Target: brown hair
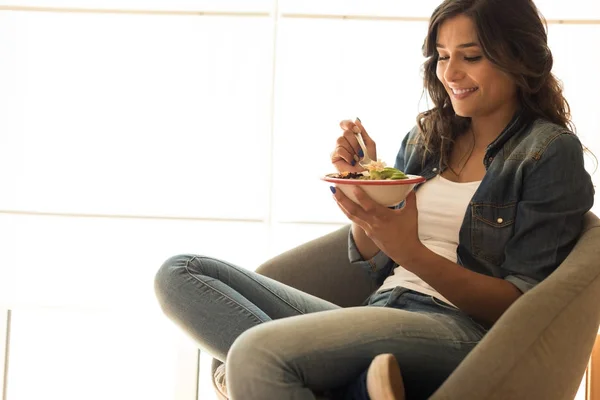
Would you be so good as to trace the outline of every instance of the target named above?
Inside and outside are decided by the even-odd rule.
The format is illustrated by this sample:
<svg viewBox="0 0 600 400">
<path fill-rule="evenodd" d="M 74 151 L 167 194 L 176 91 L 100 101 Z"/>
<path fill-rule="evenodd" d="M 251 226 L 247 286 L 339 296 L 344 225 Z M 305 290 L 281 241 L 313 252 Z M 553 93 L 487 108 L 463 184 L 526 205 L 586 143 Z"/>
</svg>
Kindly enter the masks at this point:
<svg viewBox="0 0 600 400">
<path fill-rule="evenodd" d="M 532 0 L 445 0 L 432 14 L 427 35 L 423 47 L 423 54 L 427 59 L 424 64 L 424 87 L 433 103 L 433 108 L 418 115 L 417 122 L 426 151 L 440 156 L 440 167 L 446 168 L 454 139 L 469 127 L 471 118 L 456 116 L 448 94 L 436 75 L 438 55 L 436 44 L 439 27 L 446 20 L 459 15 L 464 15 L 472 19 L 476 27 L 478 39 L 485 57 L 498 68 L 511 76 L 516 84 L 520 104 L 530 115 L 548 120 L 574 132 L 575 128 L 571 120 L 569 105 L 562 93 L 562 85 L 551 72 L 553 64 L 553 58 L 547 43 L 547 25 Z"/>
</svg>

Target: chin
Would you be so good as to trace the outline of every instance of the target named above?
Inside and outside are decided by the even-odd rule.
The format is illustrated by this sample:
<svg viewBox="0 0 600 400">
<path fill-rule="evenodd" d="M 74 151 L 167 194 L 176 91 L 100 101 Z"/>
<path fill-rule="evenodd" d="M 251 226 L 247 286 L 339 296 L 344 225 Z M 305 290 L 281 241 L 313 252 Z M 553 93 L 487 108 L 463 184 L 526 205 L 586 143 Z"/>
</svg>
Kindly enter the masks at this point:
<svg viewBox="0 0 600 400">
<path fill-rule="evenodd" d="M 463 107 L 459 108 L 454 108 L 455 114 L 458 116 L 466 118 L 472 118 L 474 114 L 475 114 L 473 110 L 470 110 Z"/>
</svg>

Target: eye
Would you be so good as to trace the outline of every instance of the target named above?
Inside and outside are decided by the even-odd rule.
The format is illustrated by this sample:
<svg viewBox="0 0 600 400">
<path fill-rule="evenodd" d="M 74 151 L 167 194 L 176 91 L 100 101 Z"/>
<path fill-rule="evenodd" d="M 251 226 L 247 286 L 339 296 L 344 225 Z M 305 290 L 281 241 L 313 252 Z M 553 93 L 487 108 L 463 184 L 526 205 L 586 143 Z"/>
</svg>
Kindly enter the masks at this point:
<svg viewBox="0 0 600 400">
<path fill-rule="evenodd" d="M 482 56 L 476 56 L 474 57 L 464 57 L 464 59 L 468 62 L 476 62 L 482 59 Z"/>
<path fill-rule="evenodd" d="M 437 60 L 440 61 L 445 61 L 449 59 L 449 57 L 448 56 L 444 56 L 438 55 L 438 56 Z"/>
</svg>

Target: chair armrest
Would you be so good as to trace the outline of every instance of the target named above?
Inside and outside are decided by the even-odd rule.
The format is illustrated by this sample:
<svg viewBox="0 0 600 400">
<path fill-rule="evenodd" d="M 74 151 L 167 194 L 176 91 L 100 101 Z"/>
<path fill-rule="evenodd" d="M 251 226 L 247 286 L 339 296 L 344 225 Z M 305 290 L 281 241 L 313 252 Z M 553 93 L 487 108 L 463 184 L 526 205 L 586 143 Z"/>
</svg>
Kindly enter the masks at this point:
<svg viewBox="0 0 600 400">
<path fill-rule="evenodd" d="M 326 300 L 343 307 L 356 306 L 361 304 L 370 294 L 376 288 L 375 284 L 365 271 L 355 266 L 351 265 L 348 259 L 348 235 L 350 226 L 347 225 L 331 233 L 315 239 L 283 253 L 265 262 L 257 268 L 256 272 Z"/>
<path fill-rule="evenodd" d="M 554 273 L 520 298 L 507 310 L 483 339 L 435 393 L 430 399 L 509 399 L 514 400 L 537 399 L 554 400 L 573 399 L 578 389 L 597 335 L 600 322 L 600 223 L 592 213 L 587 214 L 583 233 L 575 247 L 567 258 Z"/>
</svg>

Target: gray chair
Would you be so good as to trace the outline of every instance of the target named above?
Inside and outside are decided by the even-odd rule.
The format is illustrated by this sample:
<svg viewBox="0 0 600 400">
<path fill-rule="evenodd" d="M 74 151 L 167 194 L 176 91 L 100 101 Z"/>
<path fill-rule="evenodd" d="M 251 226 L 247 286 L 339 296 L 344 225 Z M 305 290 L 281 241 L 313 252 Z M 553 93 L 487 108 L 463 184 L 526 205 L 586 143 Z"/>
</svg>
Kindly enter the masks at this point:
<svg viewBox="0 0 600 400">
<path fill-rule="evenodd" d="M 560 267 L 545 280 L 523 296 L 510 307 L 482 340 L 430 399 L 438 400 L 490 399 L 505 400 L 572 400 L 578 389 L 590 356 L 600 323 L 600 228 L 600 220 L 590 211 L 586 216 L 584 230 L 574 249 Z M 349 265 L 347 257 L 347 236 L 349 227 L 345 227 L 276 256 L 259 267 L 257 272 L 345 307 L 359 305 L 375 288 L 365 273 Z M 340 280 L 354 283 L 354 287 L 338 284 Z M 220 362 L 214 360 L 212 374 Z"/>
</svg>

